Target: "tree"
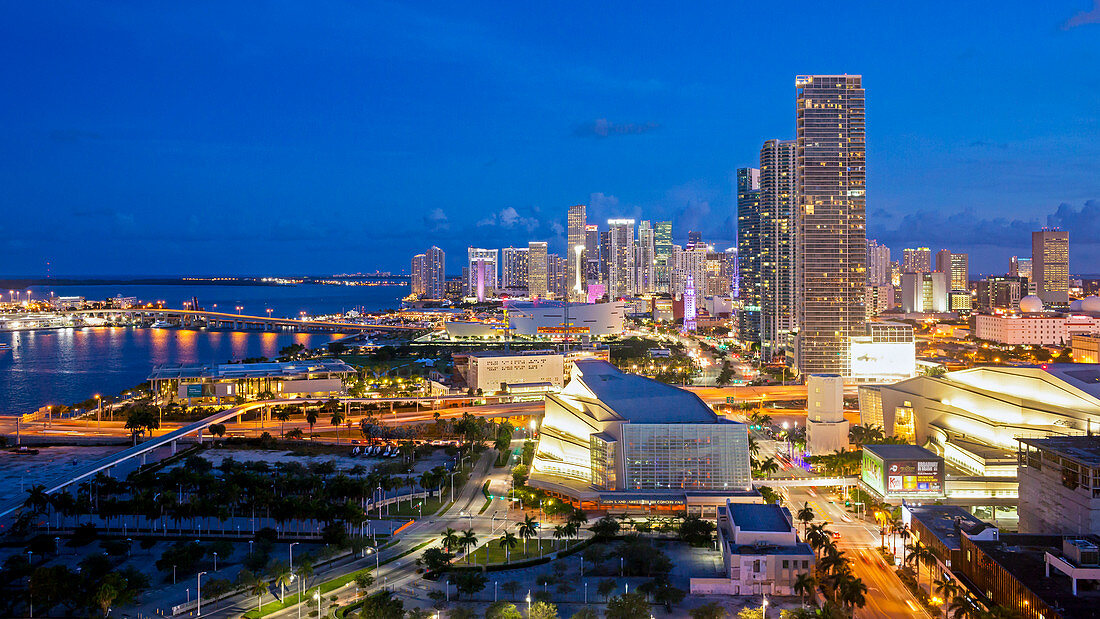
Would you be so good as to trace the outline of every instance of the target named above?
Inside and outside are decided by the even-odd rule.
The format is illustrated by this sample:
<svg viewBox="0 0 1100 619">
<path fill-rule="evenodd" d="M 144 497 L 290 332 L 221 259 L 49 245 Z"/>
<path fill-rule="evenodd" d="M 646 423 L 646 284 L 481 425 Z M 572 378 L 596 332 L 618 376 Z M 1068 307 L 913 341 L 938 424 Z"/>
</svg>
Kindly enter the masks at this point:
<svg viewBox="0 0 1100 619">
<path fill-rule="evenodd" d="M 617 584 L 615 580 L 609 579 L 604 579 L 599 582 L 597 589 L 598 594 L 606 600 L 610 594 L 616 590 Z"/>
<path fill-rule="evenodd" d="M 226 432 L 226 426 L 223 424 L 211 424 L 208 428 L 210 434 L 219 438 L 223 437 Z"/>
<path fill-rule="evenodd" d="M 375 581 L 374 576 L 368 572 L 364 572 L 356 575 L 354 581 L 357 587 L 365 593 L 369 587 L 373 585 Z"/>
<path fill-rule="evenodd" d="M 528 619 L 558 619 L 558 614 L 557 607 L 551 603 L 543 601 L 537 601 L 532 604 L 528 615 Z"/>
<path fill-rule="evenodd" d="M 680 527 L 679 533 L 679 537 L 686 542 L 695 547 L 701 547 L 709 545 L 712 540 L 712 536 L 716 526 L 709 520 L 705 520 L 695 515 L 690 515 L 685 517 Z"/>
<path fill-rule="evenodd" d="M 472 528 L 465 531 L 460 538 L 460 542 L 464 552 L 466 555 L 466 562 L 469 563 L 470 555 L 472 554 L 470 550 L 472 548 L 476 549 L 478 543 L 478 539 L 473 529 Z"/>
<path fill-rule="evenodd" d="M 613 597 L 608 600 L 607 607 L 604 615 L 606 619 L 638 619 L 650 616 L 650 605 L 645 596 L 639 593 L 625 593 L 618 596 Z"/>
<path fill-rule="evenodd" d="M 454 554 L 441 548 L 432 547 L 425 550 L 422 556 L 422 561 L 426 569 L 431 572 L 440 572 L 446 569 L 454 558 Z"/>
<path fill-rule="evenodd" d="M 729 361 L 723 361 L 722 368 L 716 380 L 716 384 L 720 386 L 728 385 L 732 381 L 734 374 Z"/>
<path fill-rule="evenodd" d="M 138 404 L 130 407 L 126 421 L 125 428 L 131 432 L 134 443 L 136 445 L 138 436 L 143 434 L 147 431 L 152 431 L 160 427 L 159 415 L 154 407 L 144 404 Z"/>
<path fill-rule="evenodd" d="M 346 416 L 343 410 L 337 405 L 335 409 L 331 411 L 330 424 L 335 428 L 336 434 L 336 444 L 339 445 L 339 426 L 346 420 Z"/>
<path fill-rule="evenodd" d="M 656 585 L 653 591 L 653 598 L 655 602 L 669 607 L 680 603 L 686 597 L 687 592 L 671 585 L 671 583 L 664 581 Z"/>
<path fill-rule="evenodd" d="M 486 610 L 485 615 L 485 619 L 522 619 L 522 615 L 513 602 L 499 601 L 490 605 Z"/>
<path fill-rule="evenodd" d="M 366 597 L 363 602 L 359 615 L 360 619 L 403 619 L 404 615 L 404 611 L 403 602 L 399 599 L 394 598 L 391 592 L 386 590 L 380 590 Z"/>
<path fill-rule="evenodd" d="M 807 543 L 820 555 L 821 550 L 831 543 L 831 534 L 824 523 L 810 524 L 805 535 Z"/>
<path fill-rule="evenodd" d="M 442 536 L 442 542 L 443 546 L 448 552 L 452 552 L 460 546 L 460 539 L 456 531 L 452 528 L 448 527 L 444 532 Z"/>
<path fill-rule="evenodd" d="M 518 545 L 519 541 L 515 534 L 511 532 L 506 532 L 501 538 L 499 542 L 500 546 L 506 551 L 506 563 L 510 563 L 510 551 Z"/>
<path fill-rule="evenodd" d="M 717 602 L 711 602 L 690 610 L 689 613 L 692 619 L 727 619 L 728 613 L 724 606 Z"/>
<path fill-rule="evenodd" d="M 621 526 L 619 522 L 616 518 L 609 516 L 604 516 L 598 520 L 591 526 L 589 527 L 597 539 L 605 539 L 613 537 L 619 533 Z"/>
<path fill-rule="evenodd" d="M 737 615 L 738 619 L 763 619 L 763 607 L 753 606 L 741 609 Z"/>
<path fill-rule="evenodd" d="M 840 580 L 837 588 L 838 598 L 846 608 L 850 611 L 856 608 L 862 608 L 866 602 L 865 596 L 868 591 L 867 586 L 858 578 L 849 574 L 845 574 Z"/>
<path fill-rule="evenodd" d="M 510 595 L 514 602 L 515 598 L 516 600 L 516 595 L 522 586 L 518 582 L 512 581 L 506 581 L 500 585 L 500 588 Z"/>
<path fill-rule="evenodd" d="M 35 485 L 27 491 L 28 495 L 23 504 L 26 507 L 30 508 L 35 515 L 46 512 L 51 504 L 50 496 L 46 491 L 44 485 Z"/>
<path fill-rule="evenodd" d="M 98 588 L 94 596 L 94 602 L 102 611 L 104 617 L 107 617 L 112 604 L 119 595 L 119 591 L 110 583 L 103 583 Z"/>
<path fill-rule="evenodd" d="M 797 576 L 792 588 L 794 593 L 800 596 L 804 605 L 807 604 L 808 599 L 813 596 L 815 590 L 818 583 L 812 574 L 808 573 L 802 573 Z"/>
<path fill-rule="evenodd" d="M 524 554 L 527 554 L 526 544 L 528 539 L 537 536 L 539 523 L 531 515 L 526 515 L 524 521 L 515 525 L 518 527 L 520 536 L 524 542 Z"/>
<path fill-rule="evenodd" d="M 488 580 L 487 576 L 479 572 L 467 571 L 463 571 L 451 576 L 451 581 L 454 583 L 459 594 L 464 594 L 471 596 L 483 590 L 487 584 Z"/>
<path fill-rule="evenodd" d="M 288 439 L 300 439 L 304 438 L 304 434 L 300 428 L 293 428 L 285 433 L 284 437 Z"/>
<path fill-rule="evenodd" d="M 780 465 L 774 458 L 770 456 L 758 465 L 757 469 L 762 477 L 766 477 L 780 470 Z"/>
<path fill-rule="evenodd" d="M 936 557 L 929 548 L 918 541 L 914 544 L 908 547 L 908 554 L 905 560 L 906 563 L 915 563 L 917 580 L 918 586 L 920 581 L 920 564 L 923 563 L 930 568 Z"/>
<path fill-rule="evenodd" d="M 808 504 L 808 502 L 804 502 L 804 506 L 798 511 L 797 516 L 798 520 L 802 522 L 804 529 L 804 536 L 809 523 L 813 521 L 815 517 L 813 510 Z"/>
<path fill-rule="evenodd" d="M 291 408 L 287 406 L 278 406 L 272 411 L 272 415 L 276 420 L 280 421 L 280 435 L 285 437 L 285 422 L 291 418 Z"/>
<path fill-rule="evenodd" d="M 305 419 L 310 428 L 311 441 L 313 437 L 313 430 L 314 426 L 318 420 L 319 416 L 318 410 L 315 408 L 308 408 L 305 413 Z"/>
</svg>

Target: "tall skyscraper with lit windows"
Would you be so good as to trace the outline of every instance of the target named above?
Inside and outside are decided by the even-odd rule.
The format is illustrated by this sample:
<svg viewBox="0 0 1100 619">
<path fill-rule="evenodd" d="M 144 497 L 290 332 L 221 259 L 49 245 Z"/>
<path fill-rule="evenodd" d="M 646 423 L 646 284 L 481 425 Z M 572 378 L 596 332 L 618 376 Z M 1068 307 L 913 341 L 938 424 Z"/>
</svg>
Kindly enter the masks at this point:
<svg viewBox="0 0 1100 619">
<path fill-rule="evenodd" d="M 528 261 L 529 247 L 507 247 L 502 250 L 502 287 L 509 292 L 525 291 L 528 284 Z"/>
<path fill-rule="evenodd" d="M 849 349 L 850 337 L 864 334 L 866 269 L 865 93 L 860 75 L 804 75 L 796 77 L 796 142 L 797 174 L 796 253 L 796 311 L 798 331 L 794 350 L 798 370 L 803 374 L 828 373 L 850 375 Z"/>
<path fill-rule="evenodd" d="M 737 286 L 742 306 L 738 313 L 738 338 L 745 342 L 759 342 L 760 330 L 760 285 L 759 278 L 760 238 L 760 170 L 756 168 L 740 168 L 736 170 L 737 193 L 737 244 L 739 267 L 739 281 Z"/>
<path fill-rule="evenodd" d="M 635 292 L 635 219 L 609 219 L 608 223 L 609 229 L 609 264 L 608 291 L 610 300 L 633 296 Z"/>
<path fill-rule="evenodd" d="M 672 288 L 671 284 L 672 278 L 672 249 L 673 245 L 672 234 L 672 221 L 658 221 L 655 225 L 655 258 L 656 262 L 655 273 L 655 288 L 658 293 L 670 293 Z"/>
<path fill-rule="evenodd" d="M 770 359 L 787 346 L 789 335 L 794 327 L 794 218 L 797 170 L 796 141 L 772 139 L 765 141 L 760 151 L 759 186 L 759 219 L 757 223 L 758 251 L 755 262 L 760 311 L 760 338 L 764 359 Z"/>
<path fill-rule="evenodd" d="M 530 297 L 546 298 L 550 290 L 550 286 L 548 266 L 548 243 L 531 241 L 528 247 L 528 293 Z"/>
<path fill-rule="evenodd" d="M 1068 232 L 1051 229 L 1045 229 L 1032 232 L 1032 270 L 1035 286 L 1035 293 L 1046 303 L 1064 304 L 1069 302 L 1068 290 L 1069 286 L 1068 259 Z"/>
<path fill-rule="evenodd" d="M 576 301 L 583 300 L 587 282 L 584 276 L 586 237 L 586 205 L 580 204 L 569 207 L 567 215 L 567 245 L 564 257 L 566 261 L 566 278 L 569 300 Z M 580 255 L 576 254 L 580 247 Z"/>
</svg>

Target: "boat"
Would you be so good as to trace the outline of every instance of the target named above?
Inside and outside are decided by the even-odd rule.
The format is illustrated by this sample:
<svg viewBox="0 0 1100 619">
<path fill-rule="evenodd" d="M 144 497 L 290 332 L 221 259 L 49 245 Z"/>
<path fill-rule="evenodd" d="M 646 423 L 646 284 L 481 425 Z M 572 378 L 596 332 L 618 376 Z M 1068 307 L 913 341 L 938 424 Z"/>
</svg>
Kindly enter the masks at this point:
<svg viewBox="0 0 1100 619">
<path fill-rule="evenodd" d="M 0 343 L 0 351 L 12 350 L 12 345 L 8 343 Z"/>
<path fill-rule="evenodd" d="M 151 323 L 151 328 L 170 328 L 173 326 L 170 322 L 163 320 L 159 320 Z"/>
</svg>

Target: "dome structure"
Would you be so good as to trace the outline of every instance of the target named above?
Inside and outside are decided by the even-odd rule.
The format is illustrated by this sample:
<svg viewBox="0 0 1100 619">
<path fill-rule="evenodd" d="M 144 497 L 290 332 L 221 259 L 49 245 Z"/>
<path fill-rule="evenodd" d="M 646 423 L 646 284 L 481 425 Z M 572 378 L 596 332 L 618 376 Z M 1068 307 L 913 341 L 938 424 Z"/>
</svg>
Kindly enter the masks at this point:
<svg viewBox="0 0 1100 619">
<path fill-rule="evenodd" d="M 1037 295 L 1028 295 L 1021 299 L 1019 303 L 1020 312 L 1030 313 L 1043 312 L 1043 302 Z"/>
<path fill-rule="evenodd" d="M 1081 300 L 1081 310 L 1087 312 L 1100 312 L 1100 297 L 1093 295 Z"/>
<path fill-rule="evenodd" d="M 1070 311 L 1083 311 L 1082 300 L 1078 299 L 1072 301 L 1069 306 Z"/>
</svg>

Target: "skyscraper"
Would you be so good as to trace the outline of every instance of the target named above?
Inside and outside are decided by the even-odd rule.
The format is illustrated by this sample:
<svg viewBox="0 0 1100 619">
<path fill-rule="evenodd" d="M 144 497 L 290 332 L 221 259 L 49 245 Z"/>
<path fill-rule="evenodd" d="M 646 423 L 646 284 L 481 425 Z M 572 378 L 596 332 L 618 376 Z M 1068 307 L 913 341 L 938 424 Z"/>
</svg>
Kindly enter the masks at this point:
<svg viewBox="0 0 1100 619">
<path fill-rule="evenodd" d="M 859 75 L 815 75 L 796 77 L 797 196 L 799 201 L 796 230 L 796 306 L 798 329 L 795 351 L 799 371 L 804 374 L 825 373 L 850 374 L 848 351 L 851 337 L 864 334 L 866 267 L 865 95 Z"/>
<path fill-rule="evenodd" d="M 686 248 L 690 249 L 697 245 L 702 245 L 703 243 L 701 236 L 701 232 L 697 231 L 688 231 L 688 240 Z"/>
<path fill-rule="evenodd" d="M 907 248 L 903 250 L 903 271 L 907 273 L 925 273 L 932 272 L 931 263 L 932 265 L 931 250 L 925 246 L 921 248 Z"/>
<path fill-rule="evenodd" d="M 1032 258 L 1018 258 L 1017 256 L 1013 256 L 1010 260 L 1009 276 L 1017 276 L 1026 277 L 1030 280 L 1032 277 Z"/>
<path fill-rule="evenodd" d="M 410 273 L 410 293 L 420 298 L 426 297 L 426 288 L 425 284 L 426 274 L 426 254 L 415 254 L 412 259 Z"/>
<path fill-rule="evenodd" d="M 502 249 L 502 288 L 514 293 L 521 291 L 526 291 L 528 283 L 528 263 L 529 247 L 523 247 L 519 248 L 510 247 Z"/>
<path fill-rule="evenodd" d="M 655 275 L 655 288 L 657 292 L 670 293 L 671 289 L 672 259 L 672 221 L 658 221 L 655 225 L 655 258 L 656 262 Z"/>
<path fill-rule="evenodd" d="M 759 273 L 760 247 L 760 201 L 761 195 L 760 170 L 756 168 L 739 168 L 736 173 L 737 185 L 737 243 L 739 267 L 739 283 L 738 287 L 742 306 L 738 313 L 738 336 L 742 341 L 749 342 L 758 341 L 760 334 L 760 309 L 761 303 Z"/>
<path fill-rule="evenodd" d="M 1051 229 L 1043 229 L 1032 233 L 1032 272 L 1035 285 L 1035 293 L 1046 303 L 1068 303 L 1068 232 Z"/>
<path fill-rule="evenodd" d="M 608 223 L 609 229 L 609 272 L 608 287 L 609 299 L 613 300 L 634 295 L 635 271 L 634 251 L 635 219 L 609 219 Z"/>
<path fill-rule="evenodd" d="M 873 286 L 891 283 L 891 258 L 889 246 L 880 245 L 874 240 L 868 240 L 868 283 Z"/>
<path fill-rule="evenodd" d="M 471 296 L 483 296 L 493 294 L 498 285 L 497 272 L 499 250 L 468 247 L 468 269 L 467 294 Z"/>
<path fill-rule="evenodd" d="M 556 254 L 548 254 L 547 259 L 547 279 L 549 289 L 555 298 L 565 298 L 569 294 L 572 287 L 568 279 L 568 271 L 567 266 L 570 261 Z"/>
<path fill-rule="evenodd" d="M 531 241 L 528 247 L 528 293 L 530 297 L 546 298 L 550 289 L 548 274 L 548 242 Z"/>
<path fill-rule="evenodd" d="M 968 254 L 964 253 L 951 253 L 948 270 L 950 290 L 964 291 L 969 289 L 969 265 Z"/>
<path fill-rule="evenodd" d="M 569 299 L 575 301 L 583 300 L 586 281 L 582 272 L 585 264 L 584 251 L 586 244 L 586 205 L 580 204 L 569 207 L 567 215 L 567 245 L 565 253 L 566 267 L 566 279 L 568 283 Z M 577 248 L 581 248 L 579 258 L 577 254 Z"/>
<path fill-rule="evenodd" d="M 610 279 L 611 251 L 611 235 L 610 230 L 604 230 L 599 232 L 600 254 L 600 282 L 606 286 L 609 285 Z"/>
<path fill-rule="evenodd" d="M 446 299 L 445 252 L 437 246 L 433 246 L 425 253 L 424 274 L 424 286 L 425 298 L 434 299 Z"/>
<path fill-rule="evenodd" d="M 636 261 L 636 293 L 641 294 L 655 291 L 655 231 L 649 220 L 644 220 L 639 223 L 638 231 Z"/>
<path fill-rule="evenodd" d="M 586 226 L 586 247 L 585 251 L 586 271 L 586 277 L 588 284 L 597 284 L 601 282 L 600 273 L 600 234 L 598 225 L 590 224 Z"/>
<path fill-rule="evenodd" d="M 793 140 L 773 140 L 765 141 L 760 152 L 759 220 L 758 224 L 759 252 L 756 263 L 760 310 L 760 337 L 764 359 L 771 359 L 779 351 L 785 349 L 790 332 L 794 329 L 794 219 L 797 168 L 796 145 Z"/>
</svg>

